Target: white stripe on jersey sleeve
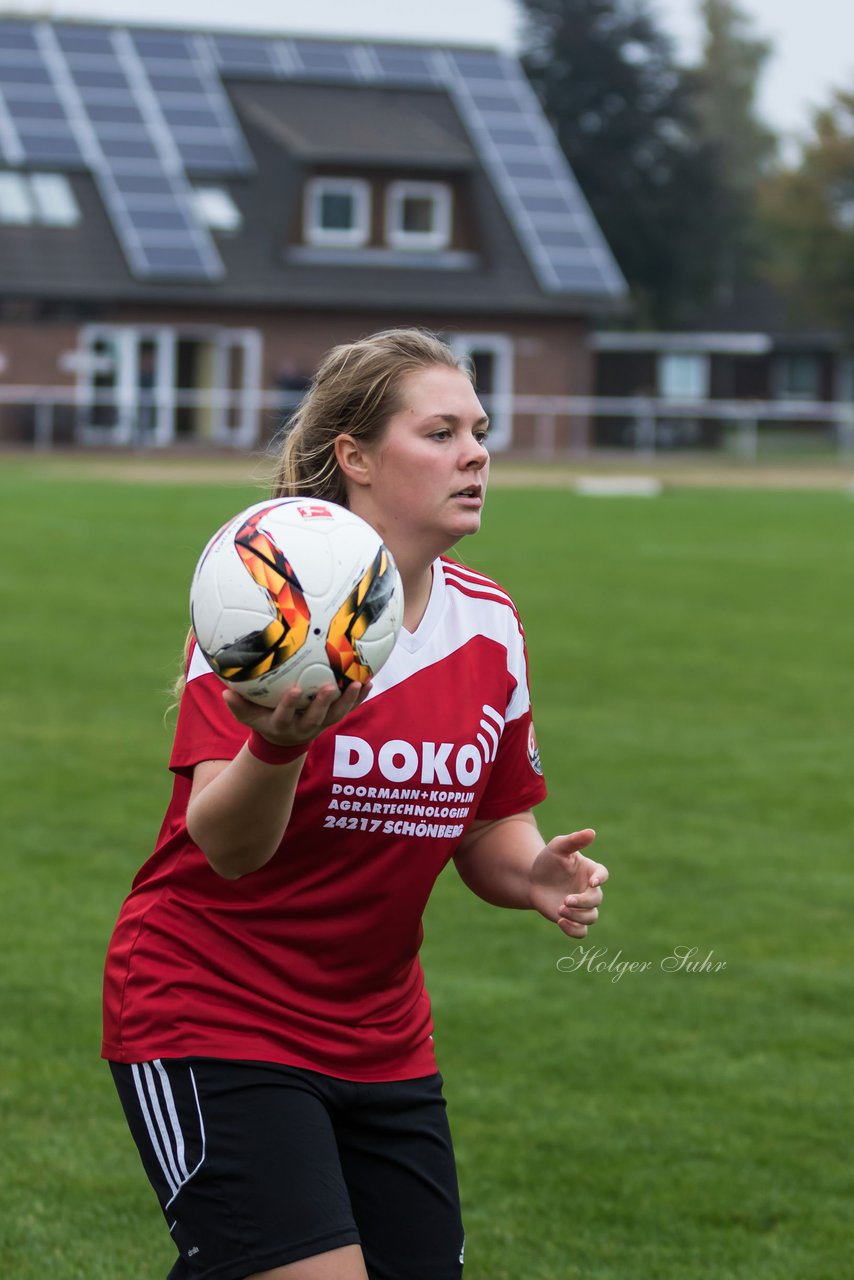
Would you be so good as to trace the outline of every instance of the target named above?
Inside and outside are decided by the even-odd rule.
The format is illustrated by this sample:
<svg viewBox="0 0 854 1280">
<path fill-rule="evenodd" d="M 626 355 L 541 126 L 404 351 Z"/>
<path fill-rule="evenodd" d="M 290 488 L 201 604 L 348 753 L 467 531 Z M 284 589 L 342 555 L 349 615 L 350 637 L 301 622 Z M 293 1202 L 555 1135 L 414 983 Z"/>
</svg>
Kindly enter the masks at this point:
<svg viewBox="0 0 854 1280">
<path fill-rule="evenodd" d="M 499 741 L 499 732 L 493 723 L 482 720 L 481 722 L 484 732 L 489 734 L 492 744 L 491 758 L 497 753 Z M 503 721 L 501 726 L 503 729 Z"/>
<path fill-rule="evenodd" d="M 486 579 L 480 579 L 459 573 L 455 566 L 449 572 L 449 567 L 445 565 L 445 579 L 448 584 L 453 585 L 498 599 L 507 604 L 510 608 L 514 608 L 511 598 L 500 587 Z"/>
</svg>

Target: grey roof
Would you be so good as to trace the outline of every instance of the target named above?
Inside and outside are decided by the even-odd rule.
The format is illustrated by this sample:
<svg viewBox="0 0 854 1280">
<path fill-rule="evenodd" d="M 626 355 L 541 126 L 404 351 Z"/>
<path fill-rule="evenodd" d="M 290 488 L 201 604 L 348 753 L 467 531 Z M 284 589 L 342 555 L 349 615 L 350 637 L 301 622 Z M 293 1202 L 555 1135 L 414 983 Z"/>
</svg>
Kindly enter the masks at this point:
<svg viewBox="0 0 854 1280">
<path fill-rule="evenodd" d="M 446 303 L 454 291 L 475 307 L 512 299 L 514 309 L 566 310 L 570 305 L 607 306 L 623 299 L 626 286 L 516 60 L 492 51 L 260 37 L 42 22 L 0 21 L 0 148 L 9 166 L 89 173 L 109 219 L 111 245 L 90 243 L 106 230 L 84 179 L 75 179 L 88 214 L 76 232 L 24 230 L 31 243 L 57 256 L 61 235 L 91 242 L 49 279 L 70 289 L 95 259 L 109 260 L 111 276 L 85 280 L 84 291 L 127 297 L 312 302 L 333 305 L 365 300 L 365 266 L 394 266 L 394 271 L 372 273 L 371 294 L 377 307 L 407 298 L 415 305 Z M 458 173 L 469 184 L 482 238 L 476 253 L 435 258 L 429 271 L 422 260 L 286 253 L 282 240 L 282 211 L 293 219 L 302 168 L 309 164 L 402 165 Z M 201 177 L 228 186 L 245 219 L 239 236 L 215 238 L 195 217 L 190 182 Z M 4 228 L 0 240 L 4 285 L 25 291 L 44 292 L 44 270 L 23 274 L 17 254 L 5 254 L 19 229 Z"/>
<path fill-rule="evenodd" d="M 417 90 L 394 94 L 394 110 L 390 112 L 389 90 L 363 87 L 354 92 L 351 86 L 327 86 L 254 82 L 249 85 L 235 83 L 228 89 L 239 114 L 259 126 L 300 159 L 316 164 L 355 163 L 362 165 L 404 166 L 408 169 L 472 170 L 477 164 L 477 156 L 447 96 Z"/>
</svg>

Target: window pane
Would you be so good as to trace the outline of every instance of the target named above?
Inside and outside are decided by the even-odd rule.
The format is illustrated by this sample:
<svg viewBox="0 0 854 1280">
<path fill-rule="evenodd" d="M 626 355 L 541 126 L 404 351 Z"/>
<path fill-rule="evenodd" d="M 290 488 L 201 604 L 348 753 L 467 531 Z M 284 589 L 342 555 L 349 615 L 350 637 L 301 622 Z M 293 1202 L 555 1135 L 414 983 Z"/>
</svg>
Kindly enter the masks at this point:
<svg viewBox="0 0 854 1280">
<path fill-rule="evenodd" d="M 394 182 L 388 186 L 386 198 L 386 239 L 391 246 L 405 250 L 438 250 L 447 247 L 451 237 L 451 189 L 447 184 L 420 182 Z"/>
<path fill-rule="evenodd" d="M 354 197 L 348 193 L 323 192 L 319 202 L 320 217 L 319 224 L 324 230 L 351 230 L 356 224 Z"/>
<path fill-rule="evenodd" d="M 793 355 L 780 358 L 780 390 L 782 395 L 808 399 L 817 396 L 819 389 L 819 364 L 816 357 L 809 355 Z"/>
<path fill-rule="evenodd" d="M 31 195 L 24 175 L 11 172 L 0 173 L 0 222 L 9 225 L 27 225 L 34 220 L 35 212 Z"/>
<path fill-rule="evenodd" d="M 659 365 L 659 393 L 663 398 L 680 399 L 705 399 L 708 393 L 708 360 L 706 356 L 675 354 L 660 356 Z"/>
<path fill-rule="evenodd" d="M 240 212 L 228 192 L 220 187 L 195 188 L 194 197 L 196 213 L 206 226 L 214 230 L 229 231 L 238 231 L 242 221 Z"/>
<path fill-rule="evenodd" d="M 403 198 L 401 212 L 401 229 L 408 233 L 430 233 L 434 230 L 435 216 L 435 200 L 431 197 L 410 197 Z"/>
<path fill-rule="evenodd" d="M 371 196 L 369 184 L 364 179 L 331 177 L 313 177 L 306 185 L 304 211 L 304 229 L 308 243 L 323 247 L 358 248 L 365 244 L 370 237 L 370 218 Z"/>
<path fill-rule="evenodd" d="M 73 191 L 67 178 L 59 174 L 34 174 L 31 178 L 31 187 L 39 219 L 43 224 L 55 226 L 74 226 L 80 221 L 80 213 Z"/>
</svg>

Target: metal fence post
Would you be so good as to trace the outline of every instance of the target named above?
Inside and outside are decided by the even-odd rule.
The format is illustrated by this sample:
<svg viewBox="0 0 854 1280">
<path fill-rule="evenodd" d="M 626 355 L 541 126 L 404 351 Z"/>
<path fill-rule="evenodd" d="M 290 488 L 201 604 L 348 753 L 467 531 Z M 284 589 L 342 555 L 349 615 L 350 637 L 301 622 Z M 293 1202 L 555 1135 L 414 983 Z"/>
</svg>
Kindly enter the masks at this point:
<svg viewBox="0 0 854 1280">
<path fill-rule="evenodd" d="M 40 399 L 35 402 L 34 413 L 34 447 L 39 450 L 49 450 L 53 447 L 54 427 L 54 406 L 52 402 L 44 399 Z"/>
<path fill-rule="evenodd" d="M 644 400 L 637 407 L 634 420 L 635 440 L 635 452 L 640 455 L 647 456 L 654 456 L 656 451 L 657 423 L 651 402 Z"/>
<path fill-rule="evenodd" d="M 739 421 L 736 442 L 737 452 L 743 457 L 753 461 L 757 459 L 759 450 L 758 427 L 756 418 L 746 418 Z"/>
</svg>

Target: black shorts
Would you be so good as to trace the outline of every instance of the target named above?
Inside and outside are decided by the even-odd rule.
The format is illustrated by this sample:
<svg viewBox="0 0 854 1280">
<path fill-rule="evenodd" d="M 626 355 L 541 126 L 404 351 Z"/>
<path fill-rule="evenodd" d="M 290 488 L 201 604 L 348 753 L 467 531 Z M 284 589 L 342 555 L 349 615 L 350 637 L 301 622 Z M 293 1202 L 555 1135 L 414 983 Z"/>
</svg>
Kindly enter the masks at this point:
<svg viewBox="0 0 854 1280">
<path fill-rule="evenodd" d="M 235 1280 L 346 1245 L 360 1244 L 370 1280 L 459 1280 L 462 1274 L 463 1235 L 454 1158 L 439 1076 L 383 1083 L 354 1083 L 279 1064 L 189 1058 L 130 1065 L 110 1064 L 127 1120 L 179 1254 L 168 1280 Z"/>
</svg>

